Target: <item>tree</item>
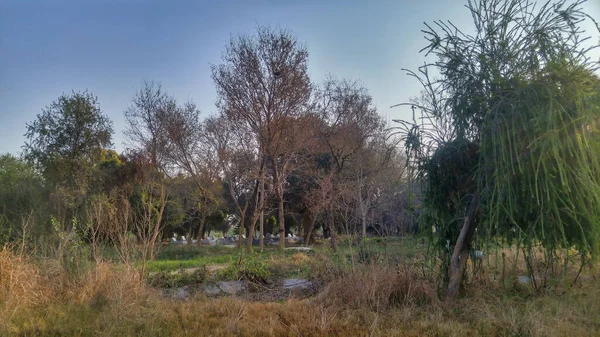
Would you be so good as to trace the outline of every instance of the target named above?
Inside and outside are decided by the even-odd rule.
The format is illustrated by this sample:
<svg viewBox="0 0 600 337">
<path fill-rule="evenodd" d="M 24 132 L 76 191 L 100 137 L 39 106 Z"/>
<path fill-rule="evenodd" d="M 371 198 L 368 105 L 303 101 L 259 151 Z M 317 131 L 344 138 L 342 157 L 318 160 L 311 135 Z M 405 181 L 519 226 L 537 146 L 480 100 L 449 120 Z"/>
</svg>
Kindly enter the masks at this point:
<svg viewBox="0 0 600 337">
<path fill-rule="evenodd" d="M 151 165 L 160 170 L 165 170 L 164 156 L 167 152 L 165 148 L 167 145 L 167 140 L 164 128 L 164 123 L 166 119 L 165 115 L 177 108 L 175 99 L 167 94 L 159 83 L 144 81 L 140 90 L 135 93 L 130 106 L 124 113 L 127 123 L 127 127 L 125 135 L 131 146 L 141 151 L 148 156 Z"/>
<path fill-rule="evenodd" d="M 183 213 L 183 218 L 176 217 L 165 229 L 162 234 L 163 238 L 167 239 L 171 237 L 176 233 L 180 235 L 185 234 L 186 238 L 197 238 L 202 236 L 201 232 L 203 229 L 201 223 L 203 217 L 201 203 L 202 197 L 202 193 L 193 179 L 183 174 L 179 174 L 167 180 L 167 188 L 171 201 L 177 204 L 178 212 Z M 165 218 L 168 214 L 168 208 L 176 205 L 167 204 L 165 211 Z"/>
<path fill-rule="evenodd" d="M 348 160 L 367 144 L 368 140 L 382 132 L 384 124 L 372 102 L 372 98 L 367 89 L 359 81 L 339 80 L 330 76 L 316 93 L 316 111 L 323 120 L 325 124 L 320 128 L 321 138 L 333 160 L 337 172 L 341 172 Z"/>
<path fill-rule="evenodd" d="M 360 180 L 365 178 L 365 170 L 360 170 L 363 158 L 358 158 L 359 154 L 366 149 L 370 141 L 383 135 L 383 122 L 372 103 L 372 98 L 366 89 L 360 82 L 330 78 L 317 90 L 315 108 L 323 122 L 319 130 L 319 138 L 328 162 L 326 166 L 328 171 L 321 178 L 316 180 L 323 184 L 321 191 L 332 196 L 315 199 L 321 201 L 321 207 L 328 208 L 330 213 L 328 222 L 332 236 L 332 247 L 335 247 L 334 202 L 337 194 L 342 195 L 342 186 L 350 180 L 357 179 L 357 201 L 361 201 L 363 195 L 361 189 L 363 185 Z M 362 207 L 363 230 L 362 237 L 366 236 L 366 208 Z M 365 206 L 363 202 L 358 202 L 357 207 Z M 377 144 L 387 148 L 386 143 Z M 352 166 L 359 170 L 354 172 Z"/>
<path fill-rule="evenodd" d="M 141 274 L 144 275 L 147 260 L 153 260 L 155 256 L 155 244 L 164 226 L 163 217 L 168 197 L 164 185 L 160 182 L 152 182 L 139 186 L 137 193 L 132 196 L 133 211 L 132 214 L 132 229 L 135 233 L 140 244 L 142 264 Z"/>
<path fill-rule="evenodd" d="M 165 162 L 169 163 L 173 172 L 182 173 L 190 177 L 197 187 L 201 217 L 198 238 L 202 238 L 206 230 L 206 220 L 208 216 L 219 209 L 219 201 L 222 195 L 218 161 L 216 154 L 211 147 L 211 139 L 208 135 L 205 125 L 208 121 L 202 122 L 199 117 L 199 112 L 193 103 L 189 102 L 180 107 L 175 103 L 175 107 L 163 113 L 163 126 L 167 143 L 165 156 Z"/>
<path fill-rule="evenodd" d="M 73 213 L 82 203 L 82 199 L 90 185 L 93 167 L 101 158 L 104 149 L 111 146 L 112 122 L 101 112 L 96 96 L 87 91 L 61 96 L 38 114 L 36 120 L 27 125 L 27 141 L 24 147 L 24 157 L 34 163 L 42 172 L 47 184 L 55 190 L 53 199 L 58 201 L 56 209 L 60 214 L 61 223 L 65 223 L 66 216 Z"/>
<path fill-rule="evenodd" d="M 280 29 L 276 30 L 265 27 L 259 27 L 256 36 L 241 36 L 231 39 L 222 57 L 223 64 L 212 67 L 212 77 L 216 87 L 218 98 L 217 106 L 221 114 L 232 120 L 237 120 L 252 131 L 259 144 L 258 153 L 269 162 L 273 181 L 273 188 L 278 201 L 278 219 L 280 235 L 285 232 L 284 213 L 284 188 L 285 176 L 291 152 L 289 148 L 285 148 L 287 135 L 293 130 L 292 117 L 298 116 L 305 112 L 310 96 L 311 88 L 307 70 L 308 53 L 305 47 L 301 46 L 289 32 Z M 283 249 L 285 242 L 281 239 L 279 247 Z"/>
<path fill-rule="evenodd" d="M 256 140 L 248 129 L 237 123 L 228 120 L 223 116 L 208 118 L 205 122 L 206 137 L 207 143 L 211 150 L 212 156 L 217 160 L 222 176 L 223 184 L 231 204 L 230 208 L 239 220 L 239 242 L 242 242 L 242 230 L 248 222 L 248 235 L 246 243 L 246 248 L 249 253 L 252 249 L 252 241 L 255 230 L 255 224 L 263 208 L 260 204 L 259 196 L 262 200 L 262 193 L 259 185 L 264 181 L 261 176 L 264 172 L 264 164 L 260 165 L 259 161 L 264 163 L 264 158 L 259 158 L 256 152 Z"/>
<path fill-rule="evenodd" d="M 351 168 L 354 176 L 352 183 L 354 186 L 354 195 L 361 226 L 361 239 L 365 239 L 367 235 L 367 229 L 370 214 L 381 196 L 382 186 L 379 179 L 384 171 L 389 165 L 394 148 L 385 143 L 385 136 L 383 133 L 380 138 L 373 138 L 367 145 L 356 154 L 357 160 L 354 161 Z M 393 184 L 395 181 L 386 181 L 385 184 Z"/>
<path fill-rule="evenodd" d="M 103 149 L 112 145 L 111 138 L 113 132 L 112 123 L 101 111 L 98 102 L 97 97 L 87 91 L 61 96 L 42 111 L 34 122 L 27 125 L 27 131 L 25 135 L 28 140 L 24 146 L 25 158 L 31 160 L 45 173 L 46 179 L 53 183 L 61 184 L 65 183 L 72 185 L 80 182 L 81 168 L 87 164 L 92 163 L 98 159 Z"/>
<path fill-rule="evenodd" d="M 597 63 L 589 60 L 582 46 L 581 22 L 588 17 L 581 10 L 582 0 L 566 6 L 565 1 L 549 2 L 538 8 L 529 0 L 482 0 L 478 2 L 469 1 L 468 7 L 473 17 L 476 34 L 467 36 L 450 23 L 435 21 L 438 31 L 427 25 L 426 35 L 430 44 L 423 50 L 437 57 L 437 62 L 424 67 L 437 69 L 441 76 L 438 81 L 442 94 L 436 100 L 445 108 L 425 111 L 435 119 L 451 121 L 454 139 L 440 146 L 421 168 L 426 181 L 426 203 L 429 215 L 442 226 L 436 229 L 438 234 L 456 233 L 450 240 L 453 254 L 449 257 L 447 299 L 452 300 L 458 292 L 476 230 L 483 236 L 519 240 L 535 285 L 536 273 L 531 262 L 534 256 L 532 246 L 539 244 L 544 248 L 550 271 L 558 260 L 555 250 L 576 247 L 583 258 L 597 256 L 600 246 L 600 216 L 598 142 L 595 123 L 600 113 L 598 79 L 592 72 Z M 461 215 L 461 224 L 450 222 L 451 229 L 440 217 L 455 217 Z"/>
</svg>

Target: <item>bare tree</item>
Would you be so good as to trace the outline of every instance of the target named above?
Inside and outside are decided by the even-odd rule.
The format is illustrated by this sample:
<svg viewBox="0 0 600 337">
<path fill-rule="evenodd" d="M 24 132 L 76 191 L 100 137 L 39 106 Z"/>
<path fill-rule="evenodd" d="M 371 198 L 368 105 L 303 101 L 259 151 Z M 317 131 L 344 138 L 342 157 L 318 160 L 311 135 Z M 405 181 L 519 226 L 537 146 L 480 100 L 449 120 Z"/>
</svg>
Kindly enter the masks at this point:
<svg viewBox="0 0 600 337">
<path fill-rule="evenodd" d="M 364 179 L 364 170 L 355 171 L 349 170 L 349 163 L 354 169 L 364 167 L 364 158 L 356 158 L 374 138 L 382 136 L 384 123 L 372 103 L 372 99 L 365 87 L 356 81 L 338 80 L 330 77 L 319 89 L 315 97 L 315 108 L 322 121 L 319 137 L 324 152 L 330 158 L 323 176 L 328 178 L 315 180 L 327 184 L 319 187 L 321 189 L 325 188 L 332 197 L 320 200 L 329 202 L 329 205 L 322 205 L 331 213 L 328 219 L 328 225 L 332 235 L 331 247 L 335 249 L 335 233 L 336 229 L 334 221 L 334 198 L 342 194 L 343 186 L 347 180 Z M 366 209 L 363 198 L 364 194 L 362 189 L 363 184 L 354 184 L 358 188 L 356 193 L 359 209 L 363 215 L 363 236 L 366 235 Z"/>
<path fill-rule="evenodd" d="M 257 138 L 259 146 L 258 152 L 269 162 L 272 175 L 274 193 L 278 201 L 278 218 L 280 237 L 285 234 L 284 213 L 284 185 L 286 169 L 290 152 L 286 147 L 286 137 L 293 128 L 294 117 L 304 113 L 310 98 L 311 86 L 307 71 L 308 51 L 286 30 L 259 27 L 256 36 L 241 36 L 231 39 L 224 52 L 221 65 L 212 67 L 212 75 L 217 91 L 218 99 L 217 106 L 222 114 L 231 120 L 237 120 L 245 124 Z M 280 246 L 283 250 L 286 241 L 280 239 Z"/>
<path fill-rule="evenodd" d="M 305 246 L 309 246 L 312 240 L 314 228 L 317 217 L 321 212 L 325 211 L 332 201 L 334 189 L 333 174 L 334 171 L 330 170 L 329 172 L 321 176 L 318 175 L 314 177 L 315 187 L 311 189 L 306 193 L 304 202 L 307 208 L 307 213 L 305 218 L 303 218 L 304 234 L 303 235 Z"/>
<path fill-rule="evenodd" d="M 380 179 L 389 166 L 394 151 L 394 147 L 386 142 L 386 134 L 382 131 L 381 133 L 370 138 L 369 143 L 355 154 L 355 159 L 350 166 L 352 170 L 354 178 L 353 182 L 358 214 L 361 226 L 361 239 L 366 238 L 367 232 L 367 228 L 371 211 L 374 209 L 382 194 L 382 188 Z M 385 184 L 392 184 L 394 181 L 386 181 Z"/>
<path fill-rule="evenodd" d="M 249 226 L 246 247 L 249 253 L 252 248 L 252 237 L 255 231 L 255 224 L 258 217 L 262 215 L 264 191 L 262 187 L 264 183 L 265 159 L 256 151 L 258 147 L 251 131 L 235 121 L 228 120 L 224 116 L 208 118 L 205 123 L 206 127 L 206 137 L 207 143 L 218 162 L 223 181 L 227 188 L 236 213 L 240 220 L 240 245 L 241 241 L 242 229 L 247 219 Z"/>
<path fill-rule="evenodd" d="M 117 227 L 115 231 L 111 231 L 111 238 L 118 256 L 124 264 L 129 265 L 132 261 L 131 255 L 132 255 L 134 243 L 131 232 L 133 228 L 132 221 L 132 208 L 129 199 L 131 194 L 125 189 L 114 194 L 114 202 L 116 210 L 114 223 Z"/>
<path fill-rule="evenodd" d="M 324 125 L 321 129 L 321 140 L 325 145 L 333 159 L 336 171 L 341 172 L 346 164 L 360 149 L 365 147 L 369 139 L 381 133 L 384 125 L 383 121 L 372 103 L 372 98 L 365 87 L 360 82 L 347 80 L 339 80 L 330 76 L 316 93 L 316 110 L 324 121 Z"/>
<path fill-rule="evenodd" d="M 221 196 L 220 189 L 219 166 L 215 155 L 211 148 L 211 139 L 207 138 L 206 123 L 200 120 L 200 114 L 194 103 L 188 102 L 180 106 L 175 103 L 175 107 L 163 112 L 162 121 L 166 141 L 164 158 L 172 173 L 182 173 L 191 178 L 199 191 L 200 219 L 200 227 L 198 231 L 198 239 L 203 238 L 206 231 L 206 220 L 208 215 L 217 210 L 219 200 Z"/>
<path fill-rule="evenodd" d="M 96 196 L 92 196 L 91 201 L 86 209 L 89 236 L 92 259 L 98 263 L 102 258 L 102 244 L 108 240 L 113 234 L 116 217 L 115 213 L 116 209 L 110 199 L 105 195 L 100 195 Z"/>
<path fill-rule="evenodd" d="M 163 184 L 151 182 L 144 186 L 141 194 L 142 198 L 133 216 L 132 224 L 140 245 L 142 257 L 142 264 L 141 273 L 144 274 L 146 262 L 155 258 L 155 244 L 162 229 L 161 225 L 164 211 L 167 199 L 167 195 Z"/>
<path fill-rule="evenodd" d="M 164 114 L 176 108 L 176 101 L 164 91 L 159 83 L 144 81 L 140 90 L 136 92 L 129 107 L 124 113 L 127 124 L 127 128 L 124 134 L 129 145 L 138 150 L 143 152 L 149 159 L 152 166 L 163 171 L 165 148 L 167 141 L 163 125 Z"/>
</svg>

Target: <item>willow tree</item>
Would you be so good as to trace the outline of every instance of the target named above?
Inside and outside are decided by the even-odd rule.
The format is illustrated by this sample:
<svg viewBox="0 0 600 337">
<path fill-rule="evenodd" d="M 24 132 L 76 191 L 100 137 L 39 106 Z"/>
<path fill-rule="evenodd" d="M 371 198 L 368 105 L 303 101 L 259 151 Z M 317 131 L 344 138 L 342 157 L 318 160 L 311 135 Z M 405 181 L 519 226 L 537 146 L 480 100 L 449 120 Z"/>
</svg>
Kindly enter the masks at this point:
<svg viewBox="0 0 600 337">
<path fill-rule="evenodd" d="M 425 112 L 435 120 L 450 120 L 454 138 L 441 144 L 420 168 L 426 181 L 426 198 L 427 214 L 434 223 L 438 246 L 448 250 L 447 269 L 447 299 L 452 299 L 459 291 L 476 228 L 480 236 L 514 239 L 522 249 L 535 285 L 534 268 L 530 262 L 534 254 L 533 247 L 541 247 L 552 264 L 559 249 L 577 249 L 583 259 L 598 256 L 600 240 L 600 168 L 597 121 L 600 116 L 600 82 L 594 72 L 597 64 L 588 59 L 582 22 L 592 19 L 582 11 L 582 0 L 568 5 L 563 1 L 549 1 L 540 6 L 530 0 L 471 0 L 466 7 L 472 14 L 475 34 L 465 34 L 450 22 L 437 21 L 424 31 L 429 44 L 424 50 L 438 59 L 421 69 L 421 74 L 439 73 L 439 79 L 433 82 L 423 81 L 429 92 L 437 92 L 433 107 Z"/>
</svg>

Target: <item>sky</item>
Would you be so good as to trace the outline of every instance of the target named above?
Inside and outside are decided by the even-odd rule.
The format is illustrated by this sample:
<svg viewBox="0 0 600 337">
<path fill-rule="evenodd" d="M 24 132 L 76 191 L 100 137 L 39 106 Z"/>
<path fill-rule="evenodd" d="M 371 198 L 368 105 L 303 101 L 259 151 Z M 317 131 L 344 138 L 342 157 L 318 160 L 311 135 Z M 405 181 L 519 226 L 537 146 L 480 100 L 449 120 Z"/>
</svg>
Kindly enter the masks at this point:
<svg viewBox="0 0 600 337">
<path fill-rule="evenodd" d="M 181 101 L 193 100 L 205 116 L 215 113 L 216 92 L 210 74 L 210 64 L 220 64 L 223 50 L 231 36 L 254 33 L 258 25 L 271 25 L 291 30 L 298 40 L 306 44 L 309 52 L 309 73 L 313 82 L 318 83 L 330 74 L 336 77 L 359 80 L 367 87 L 381 115 L 389 122 L 393 119 L 408 119 L 410 115 L 408 108 L 389 108 L 394 104 L 406 102 L 422 90 L 417 81 L 406 74 L 403 68 L 415 70 L 426 60 L 419 50 L 427 45 L 422 30 L 426 21 L 449 20 L 468 31 L 472 21 L 469 11 L 464 6 L 467 0 L 362 0 L 279 0 L 217 1 L 147 0 L 0 0 L 0 153 L 18 154 L 25 141 L 26 124 L 32 122 L 43 109 L 62 94 L 88 89 L 98 97 L 102 111 L 114 122 L 113 146 L 120 152 L 125 149 L 123 134 L 125 123 L 123 113 L 144 80 L 159 81 L 167 92 Z M 600 0 L 590 0 L 583 6 L 586 12 L 600 22 Z M 586 26 L 590 35 L 594 33 L 591 26 Z M 596 32 L 594 41 L 600 40 Z M 600 58 L 599 50 L 594 58 Z"/>
</svg>

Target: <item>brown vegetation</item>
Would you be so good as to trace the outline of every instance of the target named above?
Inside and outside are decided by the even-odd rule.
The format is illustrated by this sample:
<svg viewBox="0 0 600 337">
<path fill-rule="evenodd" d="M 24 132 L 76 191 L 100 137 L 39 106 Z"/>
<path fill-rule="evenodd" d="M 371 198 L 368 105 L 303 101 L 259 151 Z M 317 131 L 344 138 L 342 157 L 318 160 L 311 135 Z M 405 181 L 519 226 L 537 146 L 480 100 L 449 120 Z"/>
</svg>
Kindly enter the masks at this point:
<svg viewBox="0 0 600 337">
<path fill-rule="evenodd" d="M 515 291 L 507 291 L 490 280 L 469 287 L 469 293 L 452 304 L 444 304 L 438 300 L 435 285 L 421 276 L 417 269 L 370 264 L 340 270 L 327 256 L 310 257 L 298 252 L 289 258 L 299 264 L 312 263 L 329 282 L 316 297 L 301 300 L 291 297 L 281 302 L 251 301 L 238 297 L 207 298 L 200 293 L 186 301 L 164 298 L 159 291 L 146 285 L 135 268 L 100 261 L 81 274 L 70 273 L 54 260 L 36 261 L 5 248 L 0 253 L 0 335 L 121 336 L 419 336 L 427 335 L 454 336 L 594 336 L 600 332 L 600 286 L 593 275 L 587 275 L 577 288 L 566 294 L 550 293 L 531 297 L 531 293 L 515 287 Z"/>
</svg>

